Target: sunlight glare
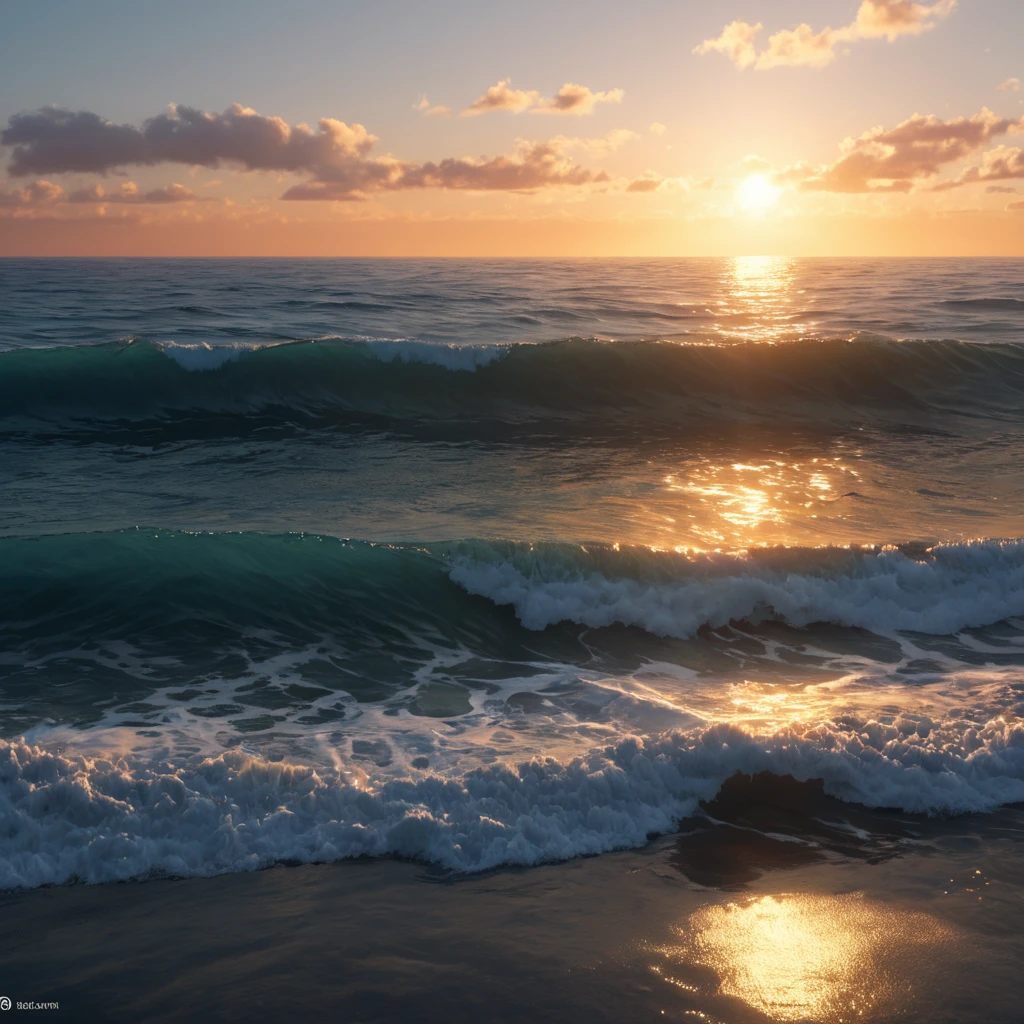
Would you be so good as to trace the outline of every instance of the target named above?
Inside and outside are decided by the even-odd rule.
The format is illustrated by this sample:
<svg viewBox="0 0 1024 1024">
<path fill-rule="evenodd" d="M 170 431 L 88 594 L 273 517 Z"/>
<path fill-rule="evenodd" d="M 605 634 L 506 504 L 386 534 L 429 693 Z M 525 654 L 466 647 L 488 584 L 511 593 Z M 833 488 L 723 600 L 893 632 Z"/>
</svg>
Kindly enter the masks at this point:
<svg viewBox="0 0 1024 1024">
<path fill-rule="evenodd" d="M 737 204 L 744 210 L 750 212 L 763 212 L 775 203 L 780 193 L 780 189 L 773 185 L 765 174 L 755 174 L 746 178 L 737 188 L 735 196 Z"/>
<path fill-rule="evenodd" d="M 840 895 L 767 895 L 698 909 L 678 931 L 680 946 L 660 948 L 666 962 L 651 967 L 668 982 L 677 983 L 673 962 L 684 964 L 691 959 L 719 974 L 722 993 L 742 1000 L 771 1020 L 782 1022 L 814 1020 L 827 1024 L 841 1024 L 864 1017 L 889 1019 L 906 1011 L 909 967 L 930 950 L 948 948 L 957 940 L 954 932 L 939 919 L 925 913 L 905 911 L 855 893 Z"/>
</svg>

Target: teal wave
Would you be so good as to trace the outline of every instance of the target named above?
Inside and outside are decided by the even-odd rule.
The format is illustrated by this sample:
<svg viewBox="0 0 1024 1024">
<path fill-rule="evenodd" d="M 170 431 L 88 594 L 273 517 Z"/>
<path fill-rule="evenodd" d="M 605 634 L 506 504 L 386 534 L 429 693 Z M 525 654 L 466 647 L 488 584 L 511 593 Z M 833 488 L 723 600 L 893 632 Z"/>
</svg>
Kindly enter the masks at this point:
<svg viewBox="0 0 1024 1024">
<path fill-rule="evenodd" d="M 652 342 L 609 343 L 576 338 L 552 344 L 460 349 L 426 344 L 321 340 L 268 346 L 176 346 L 146 341 L 44 349 L 17 349 L 0 355 L 0 434 L 67 432 L 101 440 L 105 430 L 175 429 L 180 433 L 244 433 L 270 426 L 285 429 L 366 427 L 411 432 L 453 429 L 484 437 L 489 430 L 584 431 L 611 437 L 654 428 L 683 431 L 705 424 L 798 424 L 822 430 L 855 422 L 904 422 L 934 425 L 949 417 L 1020 420 L 1024 406 L 1024 347 L 946 341 L 896 341 L 864 338 L 747 346 L 699 346 Z"/>
</svg>

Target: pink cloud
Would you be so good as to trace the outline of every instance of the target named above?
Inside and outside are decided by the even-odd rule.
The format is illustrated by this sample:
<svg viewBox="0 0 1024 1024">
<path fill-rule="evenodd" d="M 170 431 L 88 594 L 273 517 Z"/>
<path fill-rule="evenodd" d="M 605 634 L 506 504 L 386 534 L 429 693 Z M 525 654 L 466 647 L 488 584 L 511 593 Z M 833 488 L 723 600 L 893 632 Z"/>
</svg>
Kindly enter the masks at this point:
<svg viewBox="0 0 1024 1024">
<path fill-rule="evenodd" d="M 970 168 L 954 179 L 935 186 L 935 190 L 943 191 L 974 183 L 1019 179 L 1024 179 L 1024 149 L 1004 146 L 999 146 L 983 154 L 981 165 Z M 1024 128 L 1024 120 L 1021 121 L 1020 128 Z"/>
<path fill-rule="evenodd" d="M 935 176 L 946 167 L 975 154 L 995 137 L 1024 128 L 1024 121 L 1001 118 L 986 109 L 973 116 L 944 121 L 932 115 L 915 115 L 892 129 L 874 128 L 855 139 L 846 139 L 842 145 L 843 155 L 832 165 L 822 168 L 791 168 L 790 180 L 798 181 L 803 189 L 836 192 L 907 192 L 920 180 Z"/>
</svg>

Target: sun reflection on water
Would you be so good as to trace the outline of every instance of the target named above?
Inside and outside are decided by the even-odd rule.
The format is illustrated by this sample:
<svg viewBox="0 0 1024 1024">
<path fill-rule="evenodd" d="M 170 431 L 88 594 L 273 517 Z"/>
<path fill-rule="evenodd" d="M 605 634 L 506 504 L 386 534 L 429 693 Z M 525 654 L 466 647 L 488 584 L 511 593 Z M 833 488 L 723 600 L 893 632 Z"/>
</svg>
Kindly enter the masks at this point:
<svg viewBox="0 0 1024 1024">
<path fill-rule="evenodd" d="M 667 962 L 652 964 L 652 970 L 669 983 L 693 991 L 684 967 L 688 964 L 710 969 L 718 976 L 720 993 L 740 999 L 775 1021 L 814 1020 L 829 1024 L 876 1018 L 905 1010 L 913 998 L 914 979 L 925 951 L 951 945 L 955 936 L 951 928 L 928 914 L 903 910 L 854 894 L 833 896 L 813 894 L 762 896 L 744 901 L 706 907 L 691 915 L 677 931 L 680 943 L 657 949 Z"/>
<path fill-rule="evenodd" d="M 835 459 L 815 458 L 806 461 L 790 462 L 780 459 L 765 460 L 752 464 L 742 463 L 720 464 L 705 460 L 684 475 L 668 474 L 662 482 L 670 491 L 693 496 L 699 504 L 699 514 L 694 514 L 690 531 L 710 546 L 728 545 L 753 546 L 768 541 L 757 531 L 768 524 L 790 524 L 816 518 L 830 503 L 847 494 L 859 476 L 857 471 Z"/>
<path fill-rule="evenodd" d="M 796 296 L 802 294 L 796 287 L 797 262 L 793 259 L 776 256 L 744 256 L 726 261 L 722 284 L 724 296 L 718 303 L 719 321 L 713 326 L 725 337 L 740 341 L 775 342 L 793 339 L 814 330 L 814 322 L 806 320 L 796 305 Z"/>
</svg>

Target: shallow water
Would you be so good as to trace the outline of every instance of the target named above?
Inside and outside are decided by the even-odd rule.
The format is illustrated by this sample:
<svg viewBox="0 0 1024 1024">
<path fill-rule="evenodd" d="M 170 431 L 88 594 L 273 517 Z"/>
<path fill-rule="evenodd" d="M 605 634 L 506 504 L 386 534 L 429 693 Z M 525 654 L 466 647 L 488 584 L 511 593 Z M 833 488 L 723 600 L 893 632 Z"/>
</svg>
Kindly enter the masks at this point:
<svg viewBox="0 0 1024 1024">
<path fill-rule="evenodd" d="M 913 813 L 986 813 L 1024 798 L 1024 475 L 1024 261 L 691 261 L 0 261 L 0 735 L 0 887 L 232 872 L 279 863 L 399 853 L 464 873 L 640 846 L 697 811 L 736 771 L 821 780 L 828 797 Z"/>
<path fill-rule="evenodd" d="M 941 822 L 904 814 L 868 812 L 776 778 L 734 783 L 699 817 L 683 821 L 681 833 L 630 851 L 540 867 L 455 877 L 387 859 L 275 869 L 213 878 L 40 889 L 2 897 L 5 928 L 0 944 L 11 1000 L 58 1003 L 51 1019 L 188 1021 L 199 1019 L 277 1021 L 296 1011 L 363 1021 L 482 1019 L 501 1021 L 715 1021 L 721 1024 L 762 1024 L 773 1021 L 1013 1024 L 1020 1017 L 1023 887 L 1020 809 Z M 816 821 L 815 842 L 801 838 L 809 821 Z"/>
</svg>

